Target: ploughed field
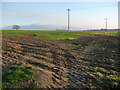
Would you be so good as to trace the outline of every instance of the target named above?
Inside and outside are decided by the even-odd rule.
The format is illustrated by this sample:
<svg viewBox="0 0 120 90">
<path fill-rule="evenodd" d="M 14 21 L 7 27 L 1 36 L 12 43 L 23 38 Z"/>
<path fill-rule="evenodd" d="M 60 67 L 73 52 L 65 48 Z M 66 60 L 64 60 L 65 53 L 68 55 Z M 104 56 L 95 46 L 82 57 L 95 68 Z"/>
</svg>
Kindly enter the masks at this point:
<svg viewBox="0 0 120 90">
<path fill-rule="evenodd" d="M 117 33 L 103 32 L 99 32 L 73 31 L 68 32 L 66 31 L 15 31 L 5 30 L 2 34 L 2 47 L 1 45 L 2 51 L 2 80 L 3 78 L 2 83 L 3 88 L 119 88 L 120 86 L 120 70 L 119 63 L 120 65 L 119 50 L 119 42 L 120 37 Z"/>
</svg>

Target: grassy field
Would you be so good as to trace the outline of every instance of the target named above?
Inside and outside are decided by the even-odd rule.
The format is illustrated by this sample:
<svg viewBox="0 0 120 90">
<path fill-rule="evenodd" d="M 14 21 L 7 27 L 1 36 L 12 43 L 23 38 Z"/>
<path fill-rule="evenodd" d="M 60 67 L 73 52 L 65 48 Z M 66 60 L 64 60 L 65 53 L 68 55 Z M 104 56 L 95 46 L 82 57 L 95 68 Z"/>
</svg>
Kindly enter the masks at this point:
<svg viewBox="0 0 120 90">
<path fill-rule="evenodd" d="M 91 35 L 91 34 L 95 34 L 99 35 L 97 34 L 102 35 L 110 35 L 114 36 L 115 35 L 119 35 L 119 33 L 115 32 L 101 32 L 97 31 L 99 32 L 93 31 L 32 31 L 28 30 L 30 31 L 24 30 L 17 30 L 19 31 L 13 30 L 3 30 L 2 32 L 2 36 L 3 35 L 13 34 L 15 36 L 13 37 L 26 36 L 38 36 L 43 38 L 54 39 L 74 39 L 80 36 Z"/>
<path fill-rule="evenodd" d="M 119 62 L 120 64 L 119 55 L 119 44 L 118 42 L 120 39 L 119 33 L 115 32 L 104 32 L 82 31 L 43 31 L 17 30 L 19 31 L 13 30 L 3 30 L 1 34 L 2 34 L 2 44 L 1 48 L 2 50 L 2 74 L 3 83 L 2 81 L 3 88 L 32 88 L 30 89 L 39 88 L 104 88 L 110 88 L 108 89 L 115 88 L 119 88 L 120 86 L 120 71 Z"/>
</svg>

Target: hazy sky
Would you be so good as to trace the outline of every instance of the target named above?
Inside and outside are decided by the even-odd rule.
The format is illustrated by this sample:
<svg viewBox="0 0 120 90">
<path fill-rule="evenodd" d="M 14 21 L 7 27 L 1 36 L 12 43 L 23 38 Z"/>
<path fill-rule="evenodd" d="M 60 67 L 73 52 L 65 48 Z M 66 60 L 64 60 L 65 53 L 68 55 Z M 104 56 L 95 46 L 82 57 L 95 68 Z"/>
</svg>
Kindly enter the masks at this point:
<svg viewBox="0 0 120 90">
<path fill-rule="evenodd" d="M 53 29 L 67 29 L 67 10 L 65 9 L 69 8 L 71 9 L 70 14 L 70 25 L 71 29 L 98 29 L 105 28 L 105 22 L 104 18 L 108 18 L 108 28 L 113 28 L 113 29 L 118 27 L 118 3 L 116 2 L 3 2 L 2 5 L 3 9 L 2 7 L 2 21 L 3 27 L 12 26 L 13 24 L 17 24 L 25 27 L 22 29 L 31 29 L 29 28 L 36 29 L 52 29 L 53 26 Z M 2 27 L 1 25 L 0 27 Z"/>
</svg>

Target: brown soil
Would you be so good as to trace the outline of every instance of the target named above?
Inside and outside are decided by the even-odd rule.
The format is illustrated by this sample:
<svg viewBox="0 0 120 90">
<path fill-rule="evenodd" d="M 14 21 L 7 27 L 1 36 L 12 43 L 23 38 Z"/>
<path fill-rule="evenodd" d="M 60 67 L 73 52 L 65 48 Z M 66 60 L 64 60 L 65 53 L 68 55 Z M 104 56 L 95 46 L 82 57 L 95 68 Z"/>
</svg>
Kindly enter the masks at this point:
<svg viewBox="0 0 120 90">
<path fill-rule="evenodd" d="M 3 37 L 2 42 L 3 46 L 2 57 L 2 65 L 3 75 L 11 66 L 16 65 L 23 65 L 32 66 L 33 70 L 35 71 L 35 75 L 29 80 L 17 83 L 9 87 L 16 88 L 28 88 L 32 87 L 33 84 L 37 84 L 38 89 L 39 88 L 100 88 L 104 87 L 106 88 L 110 87 L 111 83 L 109 83 L 109 80 L 99 77 L 89 72 L 96 72 L 94 68 L 92 67 L 99 67 L 104 68 L 109 71 L 113 69 L 116 73 L 109 72 L 105 72 L 98 70 L 97 71 L 101 72 L 108 75 L 110 74 L 114 75 L 118 75 L 119 70 L 120 70 L 119 66 L 118 66 L 120 62 L 119 60 L 118 43 L 118 39 L 120 39 L 120 37 L 116 36 L 98 36 L 94 35 L 90 36 L 84 36 L 77 39 L 71 40 L 65 39 L 67 40 L 51 40 L 45 39 L 35 36 L 23 36 L 19 38 L 13 38 L 7 35 Z M 110 58 L 111 58 L 115 60 L 115 62 L 110 62 L 106 60 Z"/>
</svg>

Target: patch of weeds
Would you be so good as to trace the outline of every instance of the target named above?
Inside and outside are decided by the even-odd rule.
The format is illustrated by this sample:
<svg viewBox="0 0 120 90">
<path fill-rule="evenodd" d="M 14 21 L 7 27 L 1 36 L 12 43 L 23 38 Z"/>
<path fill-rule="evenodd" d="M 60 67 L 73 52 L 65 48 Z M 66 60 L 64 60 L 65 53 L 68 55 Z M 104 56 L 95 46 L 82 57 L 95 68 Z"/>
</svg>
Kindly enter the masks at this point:
<svg viewBox="0 0 120 90">
<path fill-rule="evenodd" d="M 0 46 L 0 50 L 4 50 L 6 49 L 2 46 Z"/>
<path fill-rule="evenodd" d="M 112 87 L 115 87 L 120 85 L 120 77 L 116 75 L 108 75 L 107 77 L 111 82 Z"/>
<path fill-rule="evenodd" d="M 73 45 L 77 47 L 82 47 L 82 45 L 80 44 L 76 45 Z"/>
<path fill-rule="evenodd" d="M 102 49 L 101 47 L 102 51 L 105 51 L 107 49 L 103 47 Z"/>
<path fill-rule="evenodd" d="M 30 89 L 32 90 L 36 90 L 38 87 L 37 83 L 34 83 L 32 88 Z"/>
<path fill-rule="evenodd" d="M 4 76 L 3 74 L 2 80 L 3 78 L 3 83 L 2 84 L 3 88 L 7 88 L 11 85 L 20 81 L 25 80 L 30 78 L 34 73 L 32 70 L 32 67 L 28 66 L 13 66 L 9 69 L 11 70 L 8 70 L 5 74 Z"/>
<path fill-rule="evenodd" d="M 119 81 L 120 81 L 120 77 L 119 77 L 115 75 L 110 75 L 106 77 L 110 79 L 112 80 Z"/>
<path fill-rule="evenodd" d="M 0 50 L 2 50 L 2 48 L 4 47 L 0 46 Z"/>
<path fill-rule="evenodd" d="M 83 43 L 79 44 L 77 43 L 73 43 L 72 42 L 73 46 L 81 48 L 83 48 L 87 46 L 87 43 Z"/>
<path fill-rule="evenodd" d="M 99 72 L 94 72 L 93 74 L 98 76 L 102 78 L 105 76 L 101 73 Z"/>
<path fill-rule="evenodd" d="M 69 38 L 66 38 L 72 40 L 77 38 L 71 38 L 73 37 Z"/>
<path fill-rule="evenodd" d="M 93 83 L 91 82 L 90 82 L 86 84 L 90 87 L 94 87 Z"/>
<path fill-rule="evenodd" d="M 107 72 L 107 70 L 101 67 L 93 67 L 93 69 L 98 70 L 103 72 Z"/>
<path fill-rule="evenodd" d="M 33 34 L 33 36 L 38 36 L 38 34 Z"/>
<path fill-rule="evenodd" d="M 116 61 L 112 59 L 107 59 L 107 61 L 109 61 L 113 63 Z"/>
<path fill-rule="evenodd" d="M 115 53 L 117 51 L 113 50 L 112 49 L 112 53 Z"/>
</svg>

